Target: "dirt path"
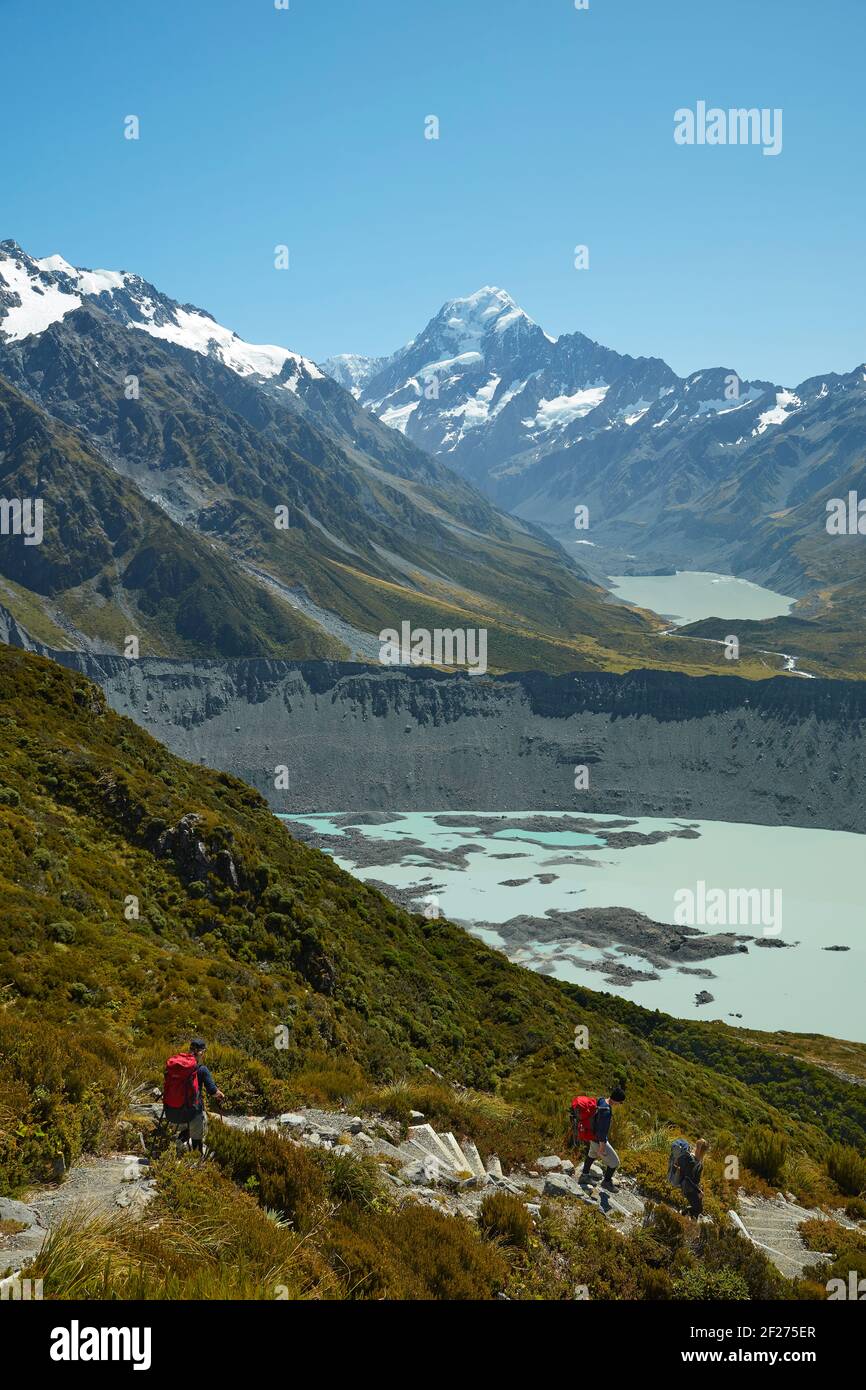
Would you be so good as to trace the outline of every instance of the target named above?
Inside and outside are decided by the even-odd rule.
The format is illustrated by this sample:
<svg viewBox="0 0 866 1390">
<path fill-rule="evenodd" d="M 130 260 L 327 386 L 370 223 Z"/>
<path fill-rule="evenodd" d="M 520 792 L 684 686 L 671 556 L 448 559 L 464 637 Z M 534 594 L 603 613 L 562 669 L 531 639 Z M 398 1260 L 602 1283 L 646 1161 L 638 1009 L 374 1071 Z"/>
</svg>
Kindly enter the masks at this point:
<svg viewBox="0 0 866 1390">
<path fill-rule="evenodd" d="M 0 1278 L 22 1268 L 37 1254 L 48 1234 L 67 1215 L 77 1208 L 101 1214 L 127 1209 L 135 1213 L 140 1212 L 154 1194 L 155 1185 L 148 1177 L 148 1166 L 138 1156 L 117 1153 L 103 1156 L 86 1156 L 70 1170 L 63 1182 L 30 1191 L 20 1203 L 0 1198 L 0 1220 L 8 1223 L 5 1232 L 0 1234 Z M 24 1229 L 10 1230 L 10 1224 Z"/>
</svg>

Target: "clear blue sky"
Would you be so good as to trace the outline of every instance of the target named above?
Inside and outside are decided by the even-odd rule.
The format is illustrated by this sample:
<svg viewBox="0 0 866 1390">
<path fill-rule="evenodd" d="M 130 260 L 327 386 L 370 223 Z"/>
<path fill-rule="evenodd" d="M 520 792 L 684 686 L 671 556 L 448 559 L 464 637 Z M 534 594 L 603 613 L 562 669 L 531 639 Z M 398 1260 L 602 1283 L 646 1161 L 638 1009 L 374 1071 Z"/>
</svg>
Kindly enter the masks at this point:
<svg viewBox="0 0 866 1390">
<path fill-rule="evenodd" d="M 621 351 L 662 355 L 680 373 L 716 363 L 788 384 L 825 370 L 849 370 L 866 357 L 863 56 L 866 51 L 866 3 L 852 0 L 596 0 L 579 13 L 571 0 L 292 0 L 286 13 L 261 0 L 0 0 L 4 107 L 0 145 L 0 231 L 39 256 L 57 251 L 81 266 L 134 269 L 175 297 L 201 305 L 249 339 L 282 343 L 317 359 L 341 350 L 383 354 L 413 336 L 444 301 L 490 283 L 505 287 L 551 334 L 578 329 Z M 702 98 L 711 105 L 783 108 L 783 151 L 775 159 L 752 147 L 679 147 L 673 140 L 673 112 Z M 290 245 L 291 270 L 273 270 L 273 246 Z M 434 113 L 442 122 L 439 142 L 424 140 L 424 117 Z M 141 141 L 123 139 L 123 117 L 141 117 Z M 590 271 L 572 268 L 576 243 L 590 246 Z"/>
</svg>

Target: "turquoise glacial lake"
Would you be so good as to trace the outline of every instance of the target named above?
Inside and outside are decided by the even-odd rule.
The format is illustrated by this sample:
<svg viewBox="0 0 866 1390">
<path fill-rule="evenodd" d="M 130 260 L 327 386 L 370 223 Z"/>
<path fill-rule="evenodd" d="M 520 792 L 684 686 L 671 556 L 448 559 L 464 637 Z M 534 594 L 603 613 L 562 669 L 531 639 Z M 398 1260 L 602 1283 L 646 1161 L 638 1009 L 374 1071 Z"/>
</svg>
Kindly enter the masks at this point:
<svg viewBox="0 0 866 1390">
<path fill-rule="evenodd" d="M 635 575 L 631 576 L 610 576 L 616 597 L 667 618 L 677 626 L 711 617 L 760 620 L 786 615 L 796 601 L 741 578 L 709 572 L 680 571 L 670 576 Z"/>
<path fill-rule="evenodd" d="M 371 844 L 406 845 L 398 862 L 357 866 L 346 835 L 331 815 L 281 816 L 288 826 L 298 821 L 337 837 L 331 850 L 337 863 L 364 881 L 372 880 L 434 896 L 441 912 L 496 947 L 506 945 L 495 927 L 521 914 L 541 919 L 548 911 L 595 907 L 629 907 L 659 922 L 675 924 L 677 892 L 704 882 L 710 889 L 780 889 L 782 917 L 778 948 L 749 945 L 747 952 L 688 963 L 710 972 L 710 978 L 651 963 L 614 945 L 604 949 L 577 941 L 526 943 L 508 952 L 513 960 L 600 991 L 609 991 L 680 1017 L 721 1019 L 734 1026 L 821 1033 L 866 1042 L 866 1012 L 863 1001 L 866 972 L 866 918 L 863 907 L 862 869 L 866 861 L 866 836 L 850 833 L 722 822 L 581 815 L 573 833 L 560 829 L 567 813 L 485 813 L 480 829 L 468 812 L 466 827 L 436 825 L 437 814 L 457 821 L 461 812 L 395 814 L 386 824 L 352 827 Z M 617 848 L 605 843 L 605 830 L 614 824 L 644 833 L 692 827 L 697 836 Z M 614 985 L 588 963 L 619 961 L 637 970 L 656 972 L 661 978 Z M 469 846 L 464 865 L 431 863 L 425 852 Z M 760 924 L 696 924 L 702 931 L 761 936 Z M 538 832 L 508 824 L 532 816 L 538 823 L 548 814 L 558 829 Z M 695 994 L 706 989 L 714 1002 L 697 1005 Z M 347 853 L 339 853 L 339 839 L 347 840 Z M 506 880 L 529 880 L 507 887 Z"/>
</svg>

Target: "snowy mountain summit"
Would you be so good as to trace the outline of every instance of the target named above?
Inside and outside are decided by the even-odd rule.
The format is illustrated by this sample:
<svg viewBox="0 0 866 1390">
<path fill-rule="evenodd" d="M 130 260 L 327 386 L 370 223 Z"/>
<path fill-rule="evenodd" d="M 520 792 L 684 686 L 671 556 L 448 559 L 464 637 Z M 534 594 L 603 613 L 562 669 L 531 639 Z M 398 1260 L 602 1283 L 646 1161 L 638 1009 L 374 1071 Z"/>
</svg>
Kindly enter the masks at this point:
<svg viewBox="0 0 866 1390">
<path fill-rule="evenodd" d="M 449 300 L 410 343 L 387 358 L 334 357 L 321 365 L 385 422 L 480 486 L 501 505 L 550 529 L 559 538 L 569 539 L 574 502 L 592 502 L 601 516 L 616 492 L 620 516 L 632 501 L 642 516 L 714 484 L 731 459 L 788 426 L 812 398 L 830 389 L 820 380 L 793 390 L 762 380 L 746 381 L 729 367 L 710 367 L 681 378 L 660 357 L 635 357 L 609 349 L 577 331 L 552 338 L 503 289 L 487 285 L 466 297 Z M 630 533 L 632 551 L 640 539 Z"/>
<path fill-rule="evenodd" d="M 565 428 L 602 405 L 612 384 L 639 363 L 651 397 L 643 400 L 637 382 L 624 403 L 616 392 L 616 411 L 645 408 L 674 377 L 658 359 L 633 359 L 607 350 L 579 333 L 553 339 L 501 287 L 485 286 L 468 296 L 447 301 L 413 341 L 387 358 L 367 359 L 352 355 L 331 358 L 321 365 L 385 422 L 468 473 L 484 474 L 484 460 L 503 458 L 559 436 Z"/>
<path fill-rule="evenodd" d="M 125 271 L 91 270 L 75 267 L 57 253 L 35 260 L 12 240 L 0 241 L 0 338 L 15 342 L 43 331 L 90 300 L 124 325 L 202 355 L 215 357 L 241 376 L 264 378 L 295 393 L 304 381 L 323 378 L 315 363 L 281 346 L 249 344 L 202 309 L 167 297 L 138 275 Z"/>
</svg>

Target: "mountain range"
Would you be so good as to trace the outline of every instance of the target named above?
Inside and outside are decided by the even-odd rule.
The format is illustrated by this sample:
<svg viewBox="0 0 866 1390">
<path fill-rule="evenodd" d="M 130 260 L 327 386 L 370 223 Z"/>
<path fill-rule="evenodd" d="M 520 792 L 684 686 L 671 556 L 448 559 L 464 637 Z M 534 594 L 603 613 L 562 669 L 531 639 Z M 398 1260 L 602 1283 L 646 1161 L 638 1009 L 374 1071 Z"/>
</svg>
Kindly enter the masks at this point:
<svg viewBox="0 0 866 1390">
<path fill-rule="evenodd" d="M 793 387 L 741 377 L 731 366 L 713 366 L 680 378 L 661 358 L 619 354 L 576 332 L 552 338 L 501 289 L 488 286 L 469 296 L 447 302 L 414 340 L 387 358 L 336 356 L 320 364 L 367 408 L 475 484 L 500 506 L 573 548 L 575 507 L 588 507 L 590 527 L 582 533 L 580 564 L 603 583 L 605 575 L 694 569 L 733 573 L 798 598 L 792 616 L 758 626 L 767 645 L 785 644 L 846 671 L 863 670 L 864 636 L 858 594 L 866 577 L 866 558 L 861 536 L 828 536 L 826 501 L 866 491 L 863 475 L 866 432 L 866 367 L 815 376 Z"/>
<path fill-rule="evenodd" d="M 339 357 L 319 364 L 284 346 L 249 344 L 202 309 L 174 300 L 133 272 L 78 269 L 56 254 L 38 260 L 10 241 L 0 243 L 0 485 L 6 497 L 42 497 L 46 505 L 45 541 L 38 548 L 6 535 L 0 544 L 0 599 L 21 624 L 47 645 L 119 652 L 131 632 L 150 655 L 378 658 L 378 633 L 406 621 L 427 628 L 487 628 L 492 670 L 668 667 L 695 673 L 719 671 L 723 656 L 710 642 L 669 640 L 656 618 L 612 599 L 607 575 L 689 567 L 733 572 L 799 597 L 791 617 L 741 627 L 741 674 L 764 676 L 782 668 L 792 650 L 818 674 L 857 675 L 866 670 L 866 644 L 858 597 L 866 571 L 860 536 L 827 537 L 824 498 L 846 495 L 862 475 L 866 396 L 863 370 L 817 378 L 790 391 L 719 367 L 679 379 L 661 359 L 624 356 L 575 333 L 552 340 L 504 291 L 490 288 L 446 304 L 414 341 L 388 358 Z M 677 634 L 718 640 L 730 626 L 709 621 Z M 574 508 L 589 508 L 590 526 L 575 546 Z"/>
<path fill-rule="evenodd" d="M 56 254 L 37 261 L 9 240 L 0 244 L 0 479 L 5 495 L 45 498 L 45 542 L 29 548 L 17 537 L 5 537 L 0 550 L 3 602 L 38 638 L 58 645 L 120 651 L 124 634 L 141 634 L 143 651 L 165 655 L 378 656 L 378 631 L 408 621 L 429 627 L 480 626 L 490 630 L 490 663 L 499 668 L 663 663 L 660 644 L 646 618 L 617 604 L 540 531 L 497 510 L 473 486 L 377 418 L 307 359 L 282 347 L 249 345 L 200 309 L 176 302 L 131 272 L 78 270 Z"/>
</svg>

